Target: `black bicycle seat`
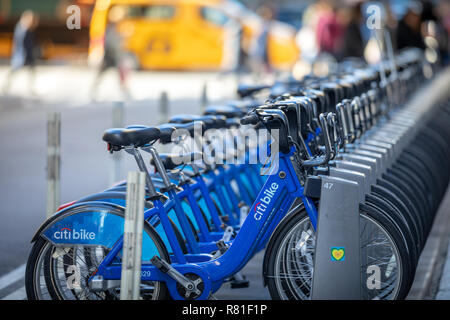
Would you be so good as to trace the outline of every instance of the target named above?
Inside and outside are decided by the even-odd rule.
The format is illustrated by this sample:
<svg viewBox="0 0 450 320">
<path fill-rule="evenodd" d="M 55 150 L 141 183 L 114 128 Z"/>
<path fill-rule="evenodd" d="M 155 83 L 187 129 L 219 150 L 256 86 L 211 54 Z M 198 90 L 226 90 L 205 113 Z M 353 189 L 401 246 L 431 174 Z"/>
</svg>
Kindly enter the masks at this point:
<svg viewBox="0 0 450 320">
<path fill-rule="evenodd" d="M 205 115 L 215 115 L 224 116 L 227 118 L 240 118 L 246 115 L 246 112 L 236 106 L 222 105 L 218 106 L 211 106 L 207 108 L 204 112 Z"/>
<path fill-rule="evenodd" d="M 203 122 L 205 126 L 205 130 L 208 129 L 217 128 L 221 128 L 225 127 L 226 123 L 226 119 L 224 116 L 216 115 L 206 115 L 202 116 L 186 114 L 181 114 L 173 117 L 168 121 L 171 123 L 178 123 L 182 124 L 197 121 L 201 121 Z"/>
<path fill-rule="evenodd" d="M 240 84 L 238 87 L 237 91 L 238 95 L 242 98 L 250 96 L 257 92 L 271 87 L 267 85 L 254 85 Z"/>
<path fill-rule="evenodd" d="M 157 127 L 161 132 L 159 141 L 163 144 L 171 143 L 172 141 L 172 135 L 175 130 L 187 130 L 190 135 L 190 136 L 194 136 L 194 132 L 197 127 L 200 127 L 202 135 L 205 129 L 205 125 L 204 122 L 200 121 L 194 121 L 196 122 L 183 123 L 185 124 L 177 123 L 167 123 L 160 125 Z"/>
<path fill-rule="evenodd" d="M 155 127 L 133 127 L 131 128 L 112 128 L 105 131 L 102 138 L 104 141 L 113 146 L 122 147 L 130 146 L 141 147 L 147 144 L 160 138 L 160 130 Z"/>
<path fill-rule="evenodd" d="M 236 127 L 234 128 L 240 127 L 240 119 L 236 118 L 230 118 L 226 120 L 226 124 L 225 127 L 227 128 L 231 128 Z"/>
<path fill-rule="evenodd" d="M 228 101 L 226 105 L 229 106 L 242 110 L 245 112 L 249 110 L 259 106 L 263 104 L 265 102 L 253 99 L 248 99 L 246 100 L 232 100 Z"/>
</svg>

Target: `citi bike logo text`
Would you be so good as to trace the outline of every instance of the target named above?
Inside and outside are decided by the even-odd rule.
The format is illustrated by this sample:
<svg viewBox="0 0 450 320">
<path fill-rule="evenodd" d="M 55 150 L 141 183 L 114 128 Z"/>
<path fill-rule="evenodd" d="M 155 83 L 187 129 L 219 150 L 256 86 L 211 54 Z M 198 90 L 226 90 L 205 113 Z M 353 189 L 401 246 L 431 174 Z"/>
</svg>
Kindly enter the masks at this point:
<svg viewBox="0 0 450 320">
<path fill-rule="evenodd" d="M 88 232 L 87 230 L 83 229 L 78 230 L 67 228 L 62 228 L 58 231 L 54 232 L 53 237 L 54 239 L 61 240 L 94 240 L 96 236 L 94 232 Z"/>
<path fill-rule="evenodd" d="M 268 206 L 272 200 L 279 186 L 276 182 L 272 183 L 269 189 L 265 189 L 263 192 L 263 197 L 259 199 L 259 201 L 255 206 L 255 212 L 254 216 L 255 220 L 260 220 L 265 212 Z"/>
</svg>

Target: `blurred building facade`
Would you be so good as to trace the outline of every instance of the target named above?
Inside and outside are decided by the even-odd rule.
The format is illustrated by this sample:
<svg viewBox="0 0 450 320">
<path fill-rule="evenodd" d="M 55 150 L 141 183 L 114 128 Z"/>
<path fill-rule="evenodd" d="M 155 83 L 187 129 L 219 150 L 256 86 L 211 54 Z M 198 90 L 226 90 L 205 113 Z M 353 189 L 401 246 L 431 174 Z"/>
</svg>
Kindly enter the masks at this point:
<svg viewBox="0 0 450 320">
<path fill-rule="evenodd" d="M 40 50 L 39 55 L 41 59 L 74 59 L 81 58 L 86 55 L 89 42 L 89 32 L 88 28 L 92 10 L 95 0 L 77 0 L 73 1 L 63 0 L 41 0 L 37 1 L 29 0 L 0 0 L 0 58 L 7 58 L 11 55 L 12 41 L 14 27 L 23 11 L 27 10 L 31 10 L 36 13 L 39 19 L 39 25 L 36 31 L 37 39 L 40 45 Z M 69 30 L 66 26 L 66 21 L 69 14 L 66 10 L 72 4 L 76 4 L 81 10 L 80 19 L 81 29 L 77 30 Z"/>
</svg>

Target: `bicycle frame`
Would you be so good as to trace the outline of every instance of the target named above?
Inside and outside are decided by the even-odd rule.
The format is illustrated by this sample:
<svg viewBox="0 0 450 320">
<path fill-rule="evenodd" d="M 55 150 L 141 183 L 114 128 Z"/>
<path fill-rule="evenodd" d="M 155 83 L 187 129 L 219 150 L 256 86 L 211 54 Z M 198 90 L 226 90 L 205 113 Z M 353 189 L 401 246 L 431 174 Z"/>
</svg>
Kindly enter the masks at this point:
<svg viewBox="0 0 450 320">
<path fill-rule="evenodd" d="M 223 236 L 223 231 L 220 230 L 222 223 L 219 218 L 216 208 L 211 198 L 210 188 L 218 185 L 218 180 L 212 179 L 206 183 L 200 174 L 194 178 L 195 183 L 187 183 L 181 184 L 182 190 L 177 192 L 169 191 L 169 200 L 165 201 L 163 206 L 150 208 L 144 212 L 145 220 L 149 221 L 156 216 L 167 215 L 174 213 L 175 217 L 172 216 L 172 220 L 188 242 L 188 251 L 195 254 L 206 253 L 210 253 L 217 250 L 216 241 L 220 240 Z M 213 230 L 209 231 L 201 212 L 201 208 L 197 200 L 203 199 L 208 210 L 215 210 L 210 212 L 210 217 L 216 227 L 216 231 Z M 118 201 L 111 201 L 124 207 L 126 185 L 122 185 L 105 192 L 108 198 L 111 190 L 115 190 L 115 193 L 120 193 L 123 197 Z M 165 244 L 169 244 L 172 248 L 180 246 L 173 239 L 167 236 L 166 229 L 173 227 L 166 225 L 160 234 Z M 104 201 L 107 199 L 103 197 L 101 193 L 79 200 L 77 203 L 89 201 Z M 199 242 L 196 241 L 185 215 L 189 217 L 194 225 L 199 229 Z M 155 226 L 155 222 L 151 222 L 151 225 Z M 235 225 L 234 228 L 239 228 L 239 225 Z M 246 165 L 238 165 L 244 167 L 249 167 Z M 182 200 L 187 199 L 187 204 Z M 176 259 L 181 259 L 179 254 Z"/>
<path fill-rule="evenodd" d="M 179 252 L 174 252 L 178 262 L 172 265 L 175 269 L 183 274 L 190 272 L 199 275 L 205 283 L 205 291 L 199 298 L 203 299 L 209 297 L 209 289 L 213 292 L 219 288 L 224 279 L 234 274 L 244 267 L 259 247 L 266 243 L 278 224 L 288 211 L 296 198 L 301 198 L 312 224 L 316 229 L 317 221 L 317 210 L 313 200 L 303 195 L 303 188 L 297 176 L 291 158 L 294 152 L 294 147 L 288 155 L 280 153 L 278 170 L 269 176 L 253 204 L 247 218 L 243 224 L 240 231 L 227 251 L 216 259 L 191 264 L 187 263 L 186 256 Z M 121 265 L 110 264 L 123 247 L 123 241 L 121 237 L 98 267 L 96 274 L 108 280 L 121 279 Z M 175 280 L 171 278 L 152 265 L 142 263 L 142 281 L 165 281 L 168 286 L 173 298 L 183 298 L 177 293 Z M 165 216 L 161 215 L 161 224 L 169 226 Z M 168 236 L 170 241 L 177 240 L 169 231 Z M 162 203 L 155 201 L 155 209 L 161 208 Z"/>
</svg>

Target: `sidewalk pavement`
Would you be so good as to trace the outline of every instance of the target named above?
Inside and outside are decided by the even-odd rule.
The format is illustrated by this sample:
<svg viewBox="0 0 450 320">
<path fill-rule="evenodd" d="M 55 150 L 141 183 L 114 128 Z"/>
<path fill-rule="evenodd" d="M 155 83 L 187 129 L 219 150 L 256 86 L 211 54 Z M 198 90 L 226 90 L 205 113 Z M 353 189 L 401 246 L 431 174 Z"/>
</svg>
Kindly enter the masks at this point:
<svg viewBox="0 0 450 320">
<path fill-rule="evenodd" d="M 450 242 L 449 245 L 447 249 L 447 254 L 445 263 L 441 278 L 439 288 L 435 299 L 438 300 L 450 300 Z"/>
<path fill-rule="evenodd" d="M 450 237 L 450 187 L 448 187 L 445 195 L 441 202 L 425 245 L 420 257 L 416 272 L 415 278 L 410 291 L 406 299 L 411 300 L 426 300 L 439 299 L 439 297 L 447 297 L 445 299 L 450 299 L 450 251 L 447 250 Z M 447 295 L 443 294 L 447 291 Z M 447 266 L 444 268 L 444 263 Z M 440 294 L 440 291 L 444 292 Z"/>
<path fill-rule="evenodd" d="M 127 82 L 130 98 L 134 100 L 151 100 L 158 99 L 163 91 L 167 93 L 169 99 L 196 99 L 200 102 L 205 85 L 208 98 L 214 100 L 229 99 L 235 97 L 237 85 L 242 78 L 235 74 L 231 73 L 205 72 L 168 72 L 146 71 L 135 71 L 130 74 Z M 88 104 L 92 102 L 91 90 L 96 78 L 96 70 L 85 66 L 57 65 L 41 65 L 36 67 L 35 73 L 33 93 L 30 87 L 30 74 L 28 70 L 19 70 L 12 79 L 7 95 L 11 98 L 31 99 L 49 103 L 59 103 L 68 106 L 78 106 Z M 125 96 L 120 86 L 118 73 L 113 70 L 108 70 L 102 77 L 97 90 L 96 101 L 107 101 L 124 100 Z M 9 66 L 0 66 L 0 96 L 6 97 L 2 92 L 9 70 Z"/>
</svg>

